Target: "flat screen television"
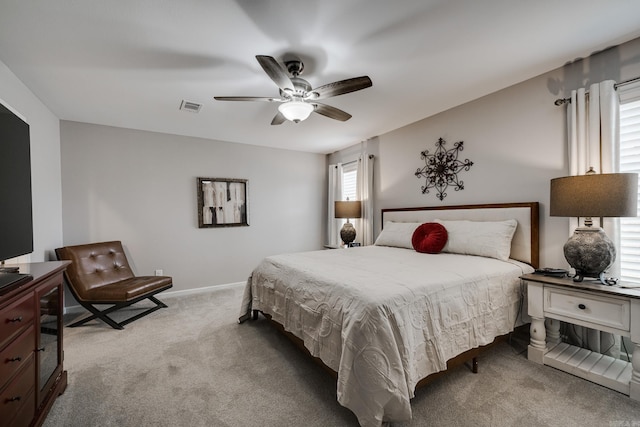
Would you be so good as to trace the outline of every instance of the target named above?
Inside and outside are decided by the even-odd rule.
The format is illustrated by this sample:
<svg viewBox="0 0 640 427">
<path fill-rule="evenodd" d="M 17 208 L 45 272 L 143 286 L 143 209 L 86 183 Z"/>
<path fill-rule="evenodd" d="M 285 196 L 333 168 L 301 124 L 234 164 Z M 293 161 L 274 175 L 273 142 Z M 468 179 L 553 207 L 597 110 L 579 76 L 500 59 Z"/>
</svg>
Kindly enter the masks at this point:
<svg viewBox="0 0 640 427">
<path fill-rule="evenodd" d="M 30 141 L 29 125 L 17 115 L 0 103 L 0 262 L 9 259 L 33 252 L 33 230 L 31 176 Z"/>
</svg>

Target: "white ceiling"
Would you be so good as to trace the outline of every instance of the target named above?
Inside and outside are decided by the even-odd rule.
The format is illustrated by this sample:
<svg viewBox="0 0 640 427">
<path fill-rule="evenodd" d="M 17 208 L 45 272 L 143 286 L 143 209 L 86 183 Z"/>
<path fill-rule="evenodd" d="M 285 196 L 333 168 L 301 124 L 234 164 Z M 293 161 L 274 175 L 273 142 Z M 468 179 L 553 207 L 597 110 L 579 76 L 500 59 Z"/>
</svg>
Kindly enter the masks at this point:
<svg viewBox="0 0 640 427">
<path fill-rule="evenodd" d="M 390 131 L 558 67 L 570 61 L 640 36 L 640 1 L 622 0 L 415 0 L 234 0 L 2 0 L 0 4 L 0 58 L 60 119 L 321 153 L 328 153 Z M 256 61 L 258 53 L 281 59 L 284 54 L 298 54 L 306 65 L 302 76 L 314 87 L 346 78 L 367 75 L 374 81 L 371 88 L 322 101 L 354 115 L 345 123 L 316 114 L 300 124 L 269 125 L 279 104 L 255 102 L 223 102 L 213 100 L 213 96 L 277 96 L 278 90 Z M 182 100 L 204 104 L 198 114 L 178 110 Z"/>
</svg>

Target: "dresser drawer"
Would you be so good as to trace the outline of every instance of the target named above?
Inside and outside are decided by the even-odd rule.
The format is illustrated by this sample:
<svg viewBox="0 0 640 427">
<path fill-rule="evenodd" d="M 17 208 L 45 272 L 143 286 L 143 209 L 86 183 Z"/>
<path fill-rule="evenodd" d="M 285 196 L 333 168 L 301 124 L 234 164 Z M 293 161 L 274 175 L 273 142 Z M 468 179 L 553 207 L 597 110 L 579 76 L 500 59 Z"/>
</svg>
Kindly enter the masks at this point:
<svg viewBox="0 0 640 427">
<path fill-rule="evenodd" d="M 576 320 L 606 326 L 624 331 L 630 331 L 630 303 L 628 299 L 619 298 L 588 294 L 581 292 L 574 292 L 560 288 L 544 287 L 544 310 L 545 314 L 549 313 L 566 317 L 569 320 Z"/>
<path fill-rule="evenodd" d="M 14 417 L 7 425 L 7 427 L 27 427 L 31 426 L 35 415 L 35 391 L 32 391 L 30 395 L 26 399 L 21 408 L 18 409 Z M 0 427 L 6 427 L 3 423 L 5 421 L 0 421 Z"/>
<path fill-rule="evenodd" d="M 0 349 L 1 349 L 31 324 L 34 318 L 35 308 L 34 294 L 30 293 L 0 311 Z"/>
<path fill-rule="evenodd" d="M 0 414 L 3 414 L 0 418 L 0 427 L 28 426 L 33 418 L 35 413 L 35 372 L 34 359 L 32 356 L 21 371 L 0 393 Z"/>
<path fill-rule="evenodd" d="M 32 324 L 24 333 L 19 336 L 4 349 L 0 353 L 0 389 L 16 374 L 19 369 L 29 362 L 30 358 L 33 354 L 36 345 L 34 327 Z"/>
</svg>

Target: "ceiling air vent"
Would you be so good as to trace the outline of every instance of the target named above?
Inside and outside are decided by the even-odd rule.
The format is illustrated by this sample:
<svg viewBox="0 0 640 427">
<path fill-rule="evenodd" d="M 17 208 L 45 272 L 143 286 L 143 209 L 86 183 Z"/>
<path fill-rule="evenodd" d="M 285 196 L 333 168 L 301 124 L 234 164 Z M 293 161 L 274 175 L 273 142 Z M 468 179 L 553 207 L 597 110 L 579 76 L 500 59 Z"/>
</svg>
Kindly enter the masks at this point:
<svg viewBox="0 0 640 427">
<path fill-rule="evenodd" d="M 183 100 L 181 103 L 180 108 L 182 110 L 197 113 L 199 112 L 202 106 L 202 104 L 200 104 L 193 102 Z"/>
</svg>

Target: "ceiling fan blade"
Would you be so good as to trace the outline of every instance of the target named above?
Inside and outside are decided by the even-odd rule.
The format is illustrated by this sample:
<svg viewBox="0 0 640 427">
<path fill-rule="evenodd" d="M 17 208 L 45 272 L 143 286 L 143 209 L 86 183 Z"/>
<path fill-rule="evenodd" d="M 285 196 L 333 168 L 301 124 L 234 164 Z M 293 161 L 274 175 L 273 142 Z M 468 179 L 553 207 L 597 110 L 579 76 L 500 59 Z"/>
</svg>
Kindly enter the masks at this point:
<svg viewBox="0 0 640 427">
<path fill-rule="evenodd" d="M 273 57 L 261 55 L 257 55 L 256 58 L 263 69 L 266 73 L 276 84 L 279 88 L 283 90 L 288 89 L 291 91 L 295 91 L 294 85 L 288 76 L 287 73 Z"/>
<path fill-rule="evenodd" d="M 279 125 L 285 122 L 286 120 L 286 119 L 282 113 L 278 111 L 278 112 L 274 117 L 272 120 L 271 125 Z"/>
<path fill-rule="evenodd" d="M 268 97 L 258 97 L 238 96 L 214 96 L 214 100 L 225 101 L 254 101 L 275 102 L 282 100 L 278 98 Z"/>
<path fill-rule="evenodd" d="M 319 87 L 312 90 L 311 95 L 312 93 L 311 99 L 321 99 L 340 95 L 364 89 L 372 86 L 372 80 L 367 76 L 357 77 L 343 80 L 327 84 Z"/>
<path fill-rule="evenodd" d="M 314 103 L 315 108 L 314 112 L 339 121 L 345 121 L 349 120 L 352 116 L 344 111 L 334 107 L 324 104 L 318 103 Z"/>
</svg>

